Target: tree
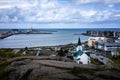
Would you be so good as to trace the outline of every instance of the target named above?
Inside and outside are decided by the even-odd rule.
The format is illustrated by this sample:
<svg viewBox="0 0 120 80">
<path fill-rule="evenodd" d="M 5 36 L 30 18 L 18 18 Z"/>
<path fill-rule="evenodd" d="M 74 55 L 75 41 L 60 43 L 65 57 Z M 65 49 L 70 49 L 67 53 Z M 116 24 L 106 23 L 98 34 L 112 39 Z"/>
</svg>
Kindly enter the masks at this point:
<svg viewBox="0 0 120 80">
<path fill-rule="evenodd" d="M 62 57 L 66 55 L 68 52 L 68 50 L 66 49 L 61 48 L 58 52 L 58 55 Z"/>
</svg>

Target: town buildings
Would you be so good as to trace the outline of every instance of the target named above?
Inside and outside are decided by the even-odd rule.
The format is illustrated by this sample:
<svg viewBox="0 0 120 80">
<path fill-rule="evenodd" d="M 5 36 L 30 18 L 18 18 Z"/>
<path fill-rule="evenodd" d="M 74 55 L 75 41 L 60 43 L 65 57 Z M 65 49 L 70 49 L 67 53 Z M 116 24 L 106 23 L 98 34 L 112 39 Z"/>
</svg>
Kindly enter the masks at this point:
<svg viewBox="0 0 120 80">
<path fill-rule="evenodd" d="M 119 47 L 120 49 L 120 39 L 119 38 L 115 38 L 101 37 L 90 37 L 88 40 L 88 46 L 90 47 L 94 47 L 96 49 L 103 50 L 106 54 L 114 56 L 119 54 L 115 54 L 118 52 L 116 52 Z"/>
<path fill-rule="evenodd" d="M 109 37 L 116 38 L 120 37 L 120 31 L 108 31 L 100 30 L 102 31 L 94 30 L 88 30 L 88 32 L 87 30 L 85 34 L 90 36 L 103 37 Z"/>
</svg>

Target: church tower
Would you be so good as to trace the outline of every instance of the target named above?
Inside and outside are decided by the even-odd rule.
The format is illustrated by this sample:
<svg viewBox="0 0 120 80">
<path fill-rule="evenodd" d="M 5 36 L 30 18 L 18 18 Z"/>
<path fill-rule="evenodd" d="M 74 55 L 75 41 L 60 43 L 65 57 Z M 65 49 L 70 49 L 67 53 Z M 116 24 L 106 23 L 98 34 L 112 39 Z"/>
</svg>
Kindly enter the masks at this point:
<svg viewBox="0 0 120 80">
<path fill-rule="evenodd" d="M 76 50 L 77 51 L 81 50 L 82 52 L 82 46 L 81 41 L 79 36 L 77 47 Z"/>
</svg>

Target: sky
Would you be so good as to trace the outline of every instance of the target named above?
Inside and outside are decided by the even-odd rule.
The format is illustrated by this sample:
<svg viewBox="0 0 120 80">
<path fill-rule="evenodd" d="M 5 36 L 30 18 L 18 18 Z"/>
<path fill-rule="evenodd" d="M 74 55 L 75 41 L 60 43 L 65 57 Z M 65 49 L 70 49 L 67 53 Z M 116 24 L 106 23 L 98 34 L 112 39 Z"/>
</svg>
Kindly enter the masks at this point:
<svg viewBox="0 0 120 80">
<path fill-rule="evenodd" d="M 119 28 L 120 26 L 120 0 L 0 0 L 0 28 L 25 28 L 29 27 L 38 28 L 101 28 Z"/>
</svg>

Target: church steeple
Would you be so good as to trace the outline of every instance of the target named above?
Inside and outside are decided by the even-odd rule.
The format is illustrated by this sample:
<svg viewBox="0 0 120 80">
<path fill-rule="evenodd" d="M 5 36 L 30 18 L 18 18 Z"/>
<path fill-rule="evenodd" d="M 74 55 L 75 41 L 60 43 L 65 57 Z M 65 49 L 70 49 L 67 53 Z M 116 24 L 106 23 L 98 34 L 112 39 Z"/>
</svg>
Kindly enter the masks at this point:
<svg viewBox="0 0 120 80">
<path fill-rule="evenodd" d="M 81 41 L 79 36 L 77 47 L 76 50 L 77 51 L 81 50 L 82 52 L 82 46 Z"/>
<path fill-rule="evenodd" d="M 78 42 L 78 46 L 80 46 L 81 45 L 81 41 L 79 36 Z"/>
</svg>

